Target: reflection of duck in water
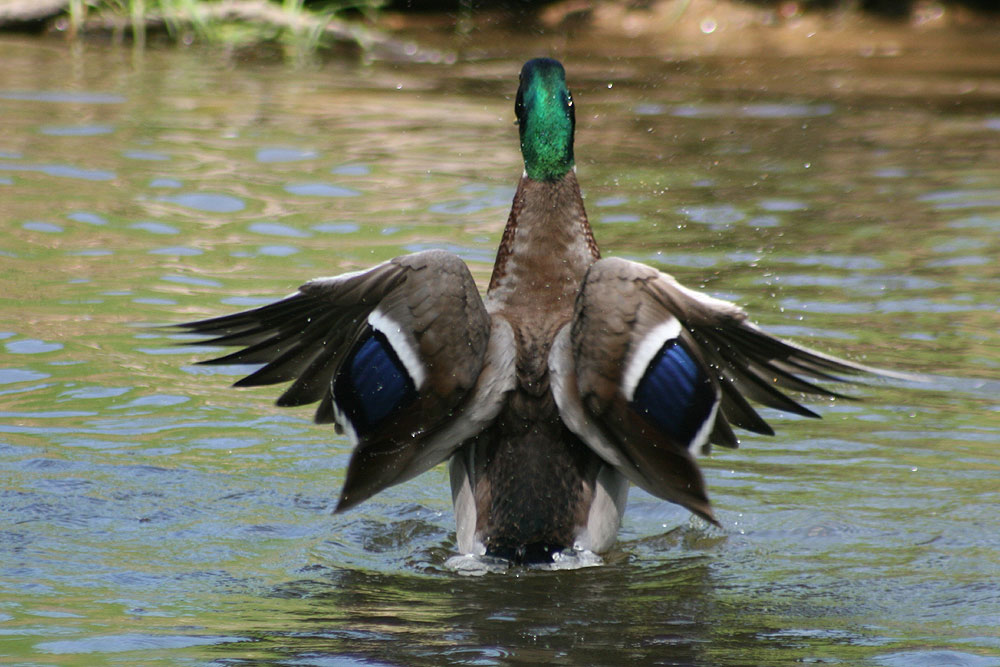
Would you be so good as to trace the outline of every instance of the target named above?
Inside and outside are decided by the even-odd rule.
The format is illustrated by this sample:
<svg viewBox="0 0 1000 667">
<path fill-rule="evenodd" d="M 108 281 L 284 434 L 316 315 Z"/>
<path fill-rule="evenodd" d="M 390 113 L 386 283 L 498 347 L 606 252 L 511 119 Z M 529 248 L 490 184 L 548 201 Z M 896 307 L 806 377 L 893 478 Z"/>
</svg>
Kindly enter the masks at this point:
<svg viewBox="0 0 1000 667">
<path fill-rule="evenodd" d="M 492 555 L 518 562 L 545 562 L 564 548 L 605 552 L 615 541 L 630 482 L 715 522 L 695 456 L 713 444 L 737 446 L 730 424 L 758 433 L 773 433 L 746 400 L 801 415 L 817 416 L 781 391 L 836 396 L 800 377 L 835 380 L 834 373 L 857 373 L 871 370 L 778 340 L 757 329 L 737 306 L 688 289 L 652 267 L 620 259 L 602 259 L 586 217 L 574 168 L 574 107 L 560 62 L 538 58 L 523 65 L 516 105 L 525 171 L 519 183 L 484 300 L 463 260 L 442 250 L 401 256 L 366 271 L 313 280 L 284 300 L 250 311 L 183 325 L 184 330 L 215 337 L 210 343 L 244 348 L 210 363 L 265 363 L 237 386 L 263 385 L 295 380 L 277 402 L 284 407 L 318 402 L 317 423 L 335 422 L 355 445 L 337 511 L 347 510 L 378 492 L 449 460 L 459 547 L 463 553 Z"/>
</svg>

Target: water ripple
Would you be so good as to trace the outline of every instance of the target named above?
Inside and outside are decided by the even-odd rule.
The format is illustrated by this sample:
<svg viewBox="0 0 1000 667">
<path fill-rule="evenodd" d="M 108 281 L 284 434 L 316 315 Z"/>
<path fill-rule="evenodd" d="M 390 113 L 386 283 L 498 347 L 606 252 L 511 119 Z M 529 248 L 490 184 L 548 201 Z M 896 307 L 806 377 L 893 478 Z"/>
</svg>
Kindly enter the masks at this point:
<svg viewBox="0 0 1000 667">
<path fill-rule="evenodd" d="M 949 650 L 912 651 L 896 652 L 873 657 L 873 661 L 886 667 L 1000 667 L 1000 658 L 986 656 Z"/>
<path fill-rule="evenodd" d="M 216 193 L 188 193 L 161 197 L 160 201 L 176 204 L 184 207 L 206 212 L 221 213 L 230 213 L 243 210 L 247 204 L 241 199 L 231 195 Z"/>
<path fill-rule="evenodd" d="M 41 340 L 33 339 L 25 339 L 6 343 L 5 346 L 8 352 L 14 354 L 38 354 L 50 352 L 62 349 L 63 345 L 59 343 L 46 342 Z"/>
<path fill-rule="evenodd" d="M 1000 207 L 1000 189 L 950 189 L 931 192 L 917 197 L 917 201 L 932 203 L 937 210 L 950 210 L 985 207 L 989 208 Z"/>
<path fill-rule="evenodd" d="M 0 368 L 0 384 L 6 384 L 39 381 L 51 377 L 50 374 L 31 369 L 11 368 Z"/>
<path fill-rule="evenodd" d="M 97 136 L 111 134 L 114 130 L 113 126 L 105 125 L 69 125 L 65 126 L 44 126 L 38 131 L 42 134 L 51 136 L 74 137 L 80 137 Z"/>
<path fill-rule="evenodd" d="M 367 175 L 371 172 L 368 166 L 360 164 L 348 164 L 335 167 L 330 170 L 330 173 L 337 175 L 347 175 L 360 176 Z"/>
<path fill-rule="evenodd" d="M 288 225 L 272 222 L 257 222 L 249 225 L 248 229 L 253 232 L 258 234 L 296 238 L 307 238 L 311 236 L 308 232 L 302 230 Z"/>
<path fill-rule="evenodd" d="M 155 394 L 137 398 L 125 404 L 112 406 L 112 409 L 128 409 L 142 407 L 166 407 L 183 404 L 189 401 L 190 397 L 166 394 Z"/>
<path fill-rule="evenodd" d="M 951 267 L 974 266 L 983 266 L 995 263 L 997 258 L 990 258 L 983 256 L 976 255 L 974 256 L 962 256 L 928 261 L 925 266 L 933 268 Z"/>
<path fill-rule="evenodd" d="M 203 254 L 202 249 L 193 248 L 182 246 L 170 246 L 153 249 L 148 251 L 150 255 L 164 255 L 187 256 L 197 256 Z"/>
<path fill-rule="evenodd" d="M 22 228 L 31 231 L 46 233 L 59 233 L 64 231 L 63 227 L 57 224 L 40 221 L 30 221 L 22 224 Z"/>
<path fill-rule="evenodd" d="M 69 654 L 116 653 L 134 651 L 157 651 L 249 641 L 249 639 L 233 636 L 160 635 L 151 634 L 120 634 L 90 637 L 68 640 L 57 640 L 42 642 L 35 645 L 36 650 L 52 654 Z"/>
<path fill-rule="evenodd" d="M 59 397 L 64 397 L 67 399 L 102 399 L 118 397 L 132 391 L 132 387 L 111 387 L 89 386 L 68 390 L 61 393 Z"/>
<path fill-rule="evenodd" d="M 263 163 L 290 162 L 312 159 L 318 157 L 318 152 L 308 149 L 273 147 L 275 148 L 263 148 L 258 150 L 256 154 L 256 161 Z"/>
<path fill-rule="evenodd" d="M 259 255 L 263 256 L 278 257 L 287 257 L 301 252 L 301 249 L 293 246 L 281 245 L 267 245 L 265 246 L 260 246 L 257 251 Z"/>
<path fill-rule="evenodd" d="M 616 214 L 612 215 L 600 216 L 600 222 L 604 224 L 637 223 L 642 219 L 639 215 L 633 214 Z"/>
<path fill-rule="evenodd" d="M 178 234 L 179 230 L 175 227 L 168 224 L 152 221 L 147 221 L 130 224 L 130 228 L 144 231 L 155 234 L 168 235 Z"/>
<path fill-rule="evenodd" d="M 160 152 L 145 150 L 127 150 L 122 152 L 122 156 L 129 159 L 145 161 L 167 161 L 171 159 L 170 156 Z"/>
<path fill-rule="evenodd" d="M 629 203 L 629 198 L 622 196 L 607 196 L 609 197 L 604 197 L 595 201 L 593 205 L 597 207 L 615 207 L 624 205 Z"/>
<path fill-rule="evenodd" d="M 819 313 L 840 314 L 855 314 L 875 312 L 888 313 L 954 313 L 996 311 L 996 304 L 986 304 L 943 302 L 934 301 L 928 298 L 890 299 L 868 303 L 808 300 L 789 297 L 781 300 L 781 307 L 794 310 L 806 310 Z"/>
<path fill-rule="evenodd" d="M 768 199 L 759 201 L 758 205 L 762 210 L 773 212 L 790 212 L 808 210 L 809 206 L 804 202 L 795 200 L 779 199 Z"/>
<path fill-rule="evenodd" d="M 149 186 L 153 188 L 170 188 L 175 189 L 183 186 L 182 182 L 178 180 L 170 178 L 160 177 L 162 178 L 156 178 L 149 182 Z"/>
<path fill-rule="evenodd" d="M 884 264 L 880 261 L 870 257 L 850 255 L 821 254 L 823 255 L 790 256 L 774 256 L 771 260 L 777 262 L 790 263 L 802 266 L 818 266 L 842 269 L 859 270 L 874 270 L 884 268 Z"/>
<path fill-rule="evenodd" d="M 67 165 L 51 164 L 47 165 L 29 164 L 18 164 L 0 163 L 0 170 L 38 172 L 52 176 L 95 181 L 107 181 L 116 178 L 115 172 L 103 170 L 88 169 Z"/>
<path fill-rule="evenodd" d="M 46 102 L 81 104 L 119 104 L 126 101 L 126 97 L 115 94 L 82 92 L 72 91 L 0 91 L 0 99 L 23 101 Z"/>
<path fill-rule="evenodd" d="M 74 221 L 99 226 L 107 225 L 107 220 L 102 216 L 98 214 L 85 211 L 76 211 L 67 215 L 67 218 Z"/>
<path fill-rule="evenodd" d="M 361 193 L 357 190 L 327 183 L 318 182 L 314 183 L 291 184 L 284 187 L 285 191 L 291 194 L 302 196 L 325 197 L 351 197 L 360 196 Z"/>
<path fill-rule="evenodd" d="M 505 187 L 495 187 L 478 184 L 472 184 L 461 187 L 459 192 L 475 195 L 472 197 L 440 202 L 433 204 L 429 207 L 430 212 L 452 215 L 468 215 L 477 213 L 484 210 L 495 208 L 508 207 L 513 196 L 513 191 Z"/>
<path fill-rule="evenodd" d="M 672 108 L 670 112 L 673 116 L 688 118 L 719 118 L 734 117 L 766 119 L 799 118 L 824 116 L 832 114 L 836 108 L 829 104 L 763 103 L 742 105 L 736 104 L 699 104 L 679 105 Z"/>
<path fill-rule="evenodd" d="M 213 279 L 203 278 L 192 276 L 171 274 L 167 274 L 160 277 L 162 281 L 173 283 L 205 287 L 221 287 L 221 283 Z"/>
<path fill-rule="evenodd" d="M 718 205 L 700 205 L 679 207 L 678 212 L 694 222 L 708 224 L 716 228 L 723 228 L 746 219 L 746 214 L 734 206 L 726 204 Z"/>
<path fill-rule="evenodd" d="M 355 233 L 360 230 L 360 226 L 356 223 L 345 222 L 343 223 L 334 223 L 322 223 L 311 226 L 315 232 L 327 233 L 344 234 Z"/>
</svg>

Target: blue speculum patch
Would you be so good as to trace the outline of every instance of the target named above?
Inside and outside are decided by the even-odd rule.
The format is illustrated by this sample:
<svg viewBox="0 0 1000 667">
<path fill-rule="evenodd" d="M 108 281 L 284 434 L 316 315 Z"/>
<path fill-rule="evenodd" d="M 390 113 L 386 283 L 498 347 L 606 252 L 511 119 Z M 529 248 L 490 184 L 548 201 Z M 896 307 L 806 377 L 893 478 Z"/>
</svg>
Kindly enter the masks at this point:
<svg viewBox="0 0 1000 667">
<path fill-rule="evenodd" d="M 345 370 L 335 382 L 334 397 L 341 409 L 346 412 L 360 437 L 376 427 L 402 405 L 413 398 L 415 390 L 412 380 L 385 336 L 378 332 L 374 332 L 368 338 L 363 340 L 345 364 Z"/>
<path fill-rule="evenodd" d="M 666 342 L 650 363 L 633 396 L 632 407 L 656 425 L 675 441 L 686 445 L 690 443 L 709 415 L 716 396 L 710 381 L 697 362 L 678 340 L 671 340 Z"/>
</svg>

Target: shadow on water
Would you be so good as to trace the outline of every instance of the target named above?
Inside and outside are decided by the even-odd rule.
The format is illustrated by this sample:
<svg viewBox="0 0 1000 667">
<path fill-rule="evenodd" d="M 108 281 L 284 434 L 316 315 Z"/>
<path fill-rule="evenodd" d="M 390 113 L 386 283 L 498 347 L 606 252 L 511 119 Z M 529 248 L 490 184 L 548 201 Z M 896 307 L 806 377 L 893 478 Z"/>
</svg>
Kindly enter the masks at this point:
<svg viewBox="0 0 1000 667">
<path fill-rule="evenodd" d="M 258 660 L 284 659 L 290 664 L 321 664 L 324 657 L 352 656 L 371 664 L 493 664 L 513 662 L 547 664 L 609 664 L 656 659 L 659 664 L 705 664 L 701 645 L 711 637 L 711 572 L 704 557 L 686 557 L 651 568 L 630 565 L 624 555 L 610 566 L 553 572 L 523 570 L 482 577 L 459 577 L 447 572 L 417 574 L 368 572 L 316 566 L 308 578 L 275 588 L 273 597 L 299 600 L 300 606 L 281 632 L 249 633 L 261 658 L 237 659 L 234 664 L 253 664 Z M 246 644 L 219 646 L 212 652 L 246 654 Z"/>
<path fill-rule="evenodd" d="M 824 662 L 826 657 L 870 657 L 884 641 L 851 620 L 873 610 L 853 609 L 827 591 L 794 581 L 775 582 L 770 590 L 733 579 L 726 561 L 766 557 L 761 553 L 743 553 L 719 530 L 686 525 L 659 535 L 620 544 L 601 566 L 558 571 L 517 568 L 480 577 L 457 576 L 439 566 L 453 551 L 453 543 L 437 544 L 412 553 L 409 567 L 381 572 L 316 563 L 300 570 L 302 577 L 263 591 L 245 619 L 234 619 L 244 641 L 211 646 L 203 655 L 215 665 L 316 665 L 367 664 L 385 665 L 492 664 L 633 664 L 688 665 L 741 664 L 770 665 Z M 816 625 L 804 630 L 795 624 L 806 617 Z"/>
</svg>

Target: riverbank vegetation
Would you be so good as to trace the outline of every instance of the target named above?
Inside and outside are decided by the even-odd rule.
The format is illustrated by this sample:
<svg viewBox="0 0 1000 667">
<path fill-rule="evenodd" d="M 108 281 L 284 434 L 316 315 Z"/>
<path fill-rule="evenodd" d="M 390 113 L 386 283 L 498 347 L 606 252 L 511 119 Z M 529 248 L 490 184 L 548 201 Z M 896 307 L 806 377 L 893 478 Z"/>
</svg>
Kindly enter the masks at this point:
<svg viewBox="0 0 1000 667">
<path fill-rule="evenodd" d="M 521 26 L 527 23 L 550 29 L 579 24 L 608 29 L 608 23 L 626 16 L 631 24 L 643 23 L 642 32 L 668 29 L 671 23 L 708 11 L 714 16 L 736 16 L 741 24 L 778 25 L 805 17 L 859 15 L 923 26 L 928 24 L 969 25 L 995 23 L 1000 16 L 1000 2 L 993 0 L 457 0 L 0 0 L 0 30 L 60 31 L 72 38 L 105 35 L 116 41 L 130 40 L 141 48 L 151 36 L 162 37 L 180 44 L 214 43 L 233 48 L 270 44 L 295 57 L 346 45 L 368 54 L 396 59 L 433 61 L 449 59 L 448 55 L 393 38 L 393 28 L 406 24 L 408 17 L 439 13 L 444 23 L 469 26 L 479 15 L 504 16 Z"/>
</svg>

